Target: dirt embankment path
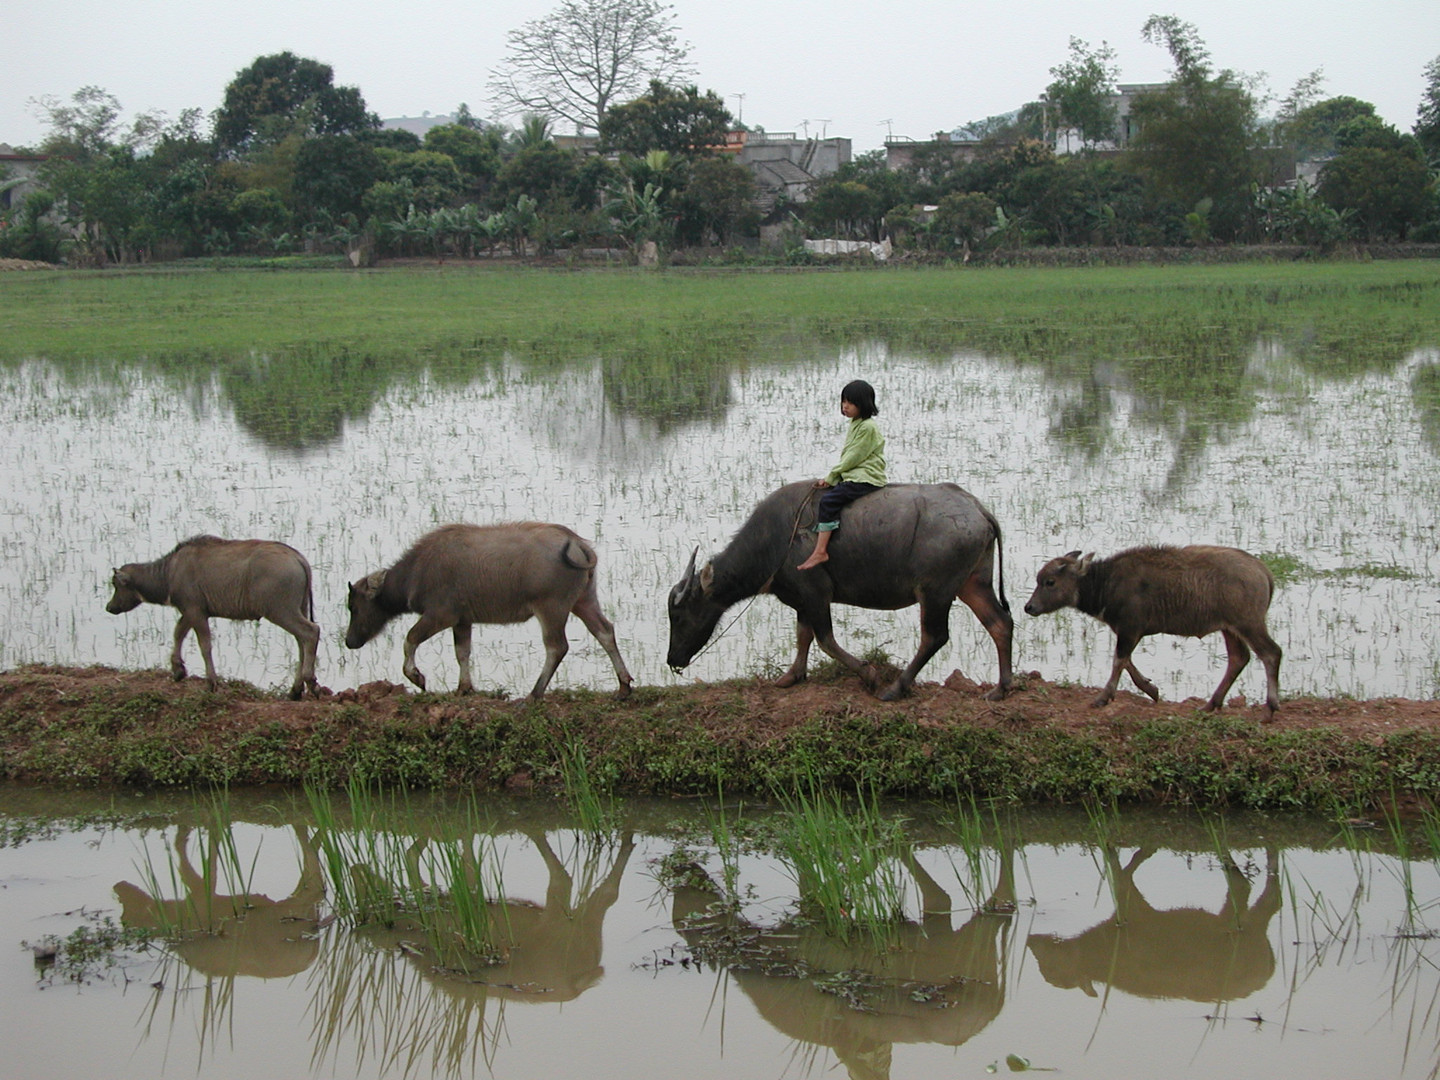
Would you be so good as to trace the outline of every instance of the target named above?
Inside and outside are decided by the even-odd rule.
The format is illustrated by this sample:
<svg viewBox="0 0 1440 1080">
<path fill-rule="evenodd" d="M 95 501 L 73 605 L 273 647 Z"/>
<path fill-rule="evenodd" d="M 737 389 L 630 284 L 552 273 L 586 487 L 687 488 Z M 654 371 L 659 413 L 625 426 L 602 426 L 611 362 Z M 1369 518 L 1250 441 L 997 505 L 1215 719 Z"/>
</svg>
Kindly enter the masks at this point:
<svg viewBox="0 0 1440 1080">
<path fill-rule="evenodd" d="M 904 702 L 879 703 L 850 676 L 782 690 L 756 679 L 636 690 L 627 702 L 593 691 L 554 691 L 536 706 L 483 695 L 418 694 L 386 681 L 292 703 L 238 682 L 212 693 L 195 677 L 177 685 L 163 672 L 36 666 L 0 673 L 0 779 L 69 784 L 341 783 L 352 777 L 414 785 L 521 789 L 560 783 L 563 754 L 580 745 L 594 769 L 618 792 L 691 795 L 772 786 L 803 775 L 843 785 L 869 784 L 885 792 L 931 796 L 959 789 L 1011 798 L 1070 801 L 1091 797 L 1288 808 L 1374 805 L 1391 797 L 1440 801 L 1440 700 L 1288 698 L 1268 724 L 1259 705 L 1235 697 L 1220 714 L 1201 714 L 1201 699 L 1157 703 L 1123 691 L 1106 709 L 1091 708 L 1096 689 L 1050 683 L 1031 673 L 1002 702 L 985 701 L 982 688 L 955 672 L 942 683 L 921 683 Z"/>
</svg>

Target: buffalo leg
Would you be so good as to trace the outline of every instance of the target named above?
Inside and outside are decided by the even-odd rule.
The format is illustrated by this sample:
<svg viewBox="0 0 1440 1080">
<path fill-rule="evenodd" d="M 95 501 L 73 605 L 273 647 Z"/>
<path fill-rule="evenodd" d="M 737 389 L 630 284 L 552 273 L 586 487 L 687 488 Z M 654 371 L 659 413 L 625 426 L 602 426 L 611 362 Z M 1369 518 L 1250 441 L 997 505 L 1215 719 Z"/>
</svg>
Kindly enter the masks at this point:
<svg viewBox="0 0 1440 1080">
<path fill-rule="evenodd" d="M 790 668 L 773 684 L 781 689 L 791 687 L 805 680 L 808 674 L 808 657 L 815 635 L 814 631 L 804 619 L 797 616 L 796 631 L 796 654 Z"/>
<path fill-rule="evenodd" d="M 909 693 L 919 672 L 938 650 L 945 645 L 949 638 L 948 621 L 951 605 L 950 599 L 946 597 L 942 599 L 922 598 L 920 605 L 921 635 L 919 649 L 897 680 L 878 694 L 880 700 L 895 701 Z"/>
<path fill-rule="evenodd" d="M 422 691 L 426 689 L 426 679 L 416 666 L 414 658 L 416 651 L 421 644 L 454 624 L 433 614 L 425 614 L 420 617 L 407 634 L 404 643 L 402 670 L 407 678 Z"/>
<path fill-rule="evenodd" d="M 957 597 L 969 607 L 995 642 L 998 662 L 998 680 L 996 686 L 984 696 L 989 700 L 1000 700 L 1007 693 L 1012 681 L 1013 619 L 1008 609 L 1001 605 L 989 579 L 974 572 L 964 583 Z"/>
<path fill-rule="evenodd" d="M 1222 629 L 1222 634 L 1227 650 L 1227 667 L 1220 683 L 1206 705 L 1207 711 L 1217 711 L 1223 707 L 1225 696 L 1239 675 L 1249 663 L 1251 656 L 1251 651 L 1242 638 L 1231 629 Z"/>
<path fill-rule="evenodd" d="M 560 663 L 568 652 L 569 646 L 565 630 L 565 622 L 568 617 L 568 611 L 556 616 L 554 612 L 544 612 L 536 613 L 542 628 L 542 639 L 545 647 L 546 659 L 540 675 L 528 696 L 533 700 L 539 700 L 543 695 Z"/>
<path fill-rule="evenodd" d="M 202 617 L 193 620 L 193 626 L 196 638 L 200 648 L 205 668 L 207 683 L 212 691 L 218 690 L 219 684 L 213 661 L 212 650 L 212 642 L 209 619 Z"/>
<path fill-rule="evenodd" d="M 170 664 L 172 678 L 176 681 L 181 681 L 186 677 L 187 671 L 183 658 L 183 647 L 184 639 L 192 627 L 187 616 L 182 613 L 176 624 L 173 637 L 173 645 Z"/>
<path fill-rule="evenodd" d="M 291 634 L 297 641 L 299 649 L 299 666 L 288 697 L 294 700 L 300 700 L 307 685 L 310 689 L 312 696 L 318 696 L 316 673 L 316 658 L 321 632 L 318 624 L 297 612 L 285 618 L 267 617 L 272 623 Z"/>
<path fill-rule="evenodd" d="M 619 682 L 618 697 L 623 698 L 628 697 L 633 680 L 620 654 L 613 624 L 603 613 L 594 590 L 592 578 L 592 586 L 572 610 L 580 619 L 590 633 L 603 647 L 610 659 Z"/>
<path fill-rule="evenodd" d="M 1267 677 L 1266 720 L 1272 719 L 1279 707 L 1279 670 L 1282 658 L 1282 651 L 1263 626 L 1245 628 L 1244 636 L 1264 665 Z"/>
<path fill-rule="evenodd" d="M 1123 635 L 1117 632 L 1116 648 L 1110 678 L 1099 695 L 1091 702 L 1092 707 L 1102 707 L 1112 700 L 1118 687 L 1121 676 L 1133 667 L 1130 656 L 1143 635 L 1127 634 Z"/>
<path fill-rule="evenodd" d="M 1137 669 L 1132 657 L 1126 659 L 1125 669 L 1129 674 L 1134 684 L 1138 688 L 1154 701 L 1158 703 L 1160 699 L 1158 688 Z"/>
<path fill-rule="evenodd" d="M 868 670 L 868 665 L 845 650 L 834 640 L 832 619 L 827 605 L 799 614 L 800 619 L 811 627 L 814 641 L 819 644 L 824 652 L 857 674 L 868 686 L 872 684 L 873 679 Z"/>
<path fill-rule="evenodd" d="M 471 673 L 472 623 L 460 622 L 453 627 L 453 643 L 459 673 L 457 693 L 468 694 L 474 691 Z"/>
</svg>

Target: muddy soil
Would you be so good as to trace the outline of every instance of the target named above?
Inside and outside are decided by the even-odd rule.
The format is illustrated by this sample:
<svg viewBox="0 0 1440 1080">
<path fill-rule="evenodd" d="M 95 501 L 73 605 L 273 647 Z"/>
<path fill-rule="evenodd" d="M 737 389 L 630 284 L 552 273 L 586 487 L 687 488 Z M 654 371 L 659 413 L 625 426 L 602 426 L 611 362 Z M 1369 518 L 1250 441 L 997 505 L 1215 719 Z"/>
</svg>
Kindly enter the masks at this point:
<svg viewBox="0 0 1440 1080">
<path fill-rule="evenodd" d="M 912 697 L 897 703 L 878 702 L 855 678 L 815 679 L 784 690 L 757 679 L 708 684 L 695 682 L 672 688 L 637 688 L 633 708 L 651 708 L 658 698 L 699 719 L 717 736 L 739 736 L 752 743 L 764 743 L 817 716 L 903 714 L 922 726 L 985 725 L 1044 727 L 1072 731 L 1119 731 L 1151 719 L 1181 715 L 1204 707 L 1203 698 L 1153 703 L 1141 695 L 1121 691 L 1111 704 L 1099 710 L 1090 706 L 1098 688 L 1051 683 L 1034 673 L 1017 676 L 1017 687 L 1003 701 L 987 702 L 982 695 L 988 689 L 955 672 L 942 682 L 919 682 Z M 104 667 L 72 668 L 34 666 L 0 673 L 0 709 L 24 695 L 28 711 L 40 710 L 48 719 L 64 722 L 101 696 L 115 703 L 131 696 L 180 696 L 199 692 L 204 682 L 193 677 L 178 686 L 162 671 L 121 671 Z M 298 702 L 272 697 L 238 683 L 221 690 L 227 701 L 221 725 L 237 734 L 271 725 L 306 726 L 325 722 L 326 714 L 344 708 L 350 725 L 357 705 L 371 721 L 385 721 L 410 710 L 409 688 L 382 681 Z M 1279 729 L 1333 728 L 1358 740 L 1375 740 L 1404 731 L 1440 731 L 1440 700 L 1372 699 L 1285 697 L 1278 713 L 1265 727 Z M 424 711 L 434 719 L 514 708 L 511 703 L 482 695 L 432 695 Z M 541 707 L 558 717 L 594 708 L 594 696 L 552 692 Z M 1263 722 L 1261 705 L 1236 695 L 1227 703 L 1226 713 Z M 633 706 L 617 703 L 606 708 L 622 711 Z"/>
</svg>

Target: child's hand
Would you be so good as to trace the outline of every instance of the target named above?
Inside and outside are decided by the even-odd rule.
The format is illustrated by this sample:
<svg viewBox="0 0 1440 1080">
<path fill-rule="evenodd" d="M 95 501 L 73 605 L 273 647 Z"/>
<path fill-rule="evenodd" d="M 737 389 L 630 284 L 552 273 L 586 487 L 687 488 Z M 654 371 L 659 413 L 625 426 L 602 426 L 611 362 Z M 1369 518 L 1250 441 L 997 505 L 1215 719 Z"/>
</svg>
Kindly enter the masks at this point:
<svg viewBox="0 0 1440 1080">
<path fill-rule="evenodd" d="M 822 478 L 815 481 L 814 487 L 819 488 L 827 488 L 831 486 L 827 480 Z"/>
</svg>

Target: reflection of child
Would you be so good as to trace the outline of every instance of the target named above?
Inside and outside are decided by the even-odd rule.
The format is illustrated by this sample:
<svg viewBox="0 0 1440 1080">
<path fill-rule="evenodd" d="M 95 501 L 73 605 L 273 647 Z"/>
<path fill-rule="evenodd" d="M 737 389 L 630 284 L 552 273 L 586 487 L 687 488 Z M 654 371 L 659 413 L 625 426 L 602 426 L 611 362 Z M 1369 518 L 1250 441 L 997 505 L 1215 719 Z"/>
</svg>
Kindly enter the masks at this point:
<svg viewBox="0 0 1440 1080">
<path fill-rule="evenodd" d="M 841 413 L 851 420 L 840 460 L 826 477 L 816 481 L 815 487 L 826 489 L 819 502 L 816 543 L 811 555 L 796 568 L 806 571 L 828 560 L 828 547 L 831 533 L 839 527 L 840 510 L 846 505 L 886 484 L 884 451 L 885 440 L 874 418 L 878 413 L 873 386 L 862 380 L 855 380 L 845 386 L 841 394 Z"/>
</svg>

